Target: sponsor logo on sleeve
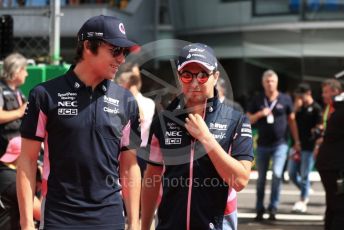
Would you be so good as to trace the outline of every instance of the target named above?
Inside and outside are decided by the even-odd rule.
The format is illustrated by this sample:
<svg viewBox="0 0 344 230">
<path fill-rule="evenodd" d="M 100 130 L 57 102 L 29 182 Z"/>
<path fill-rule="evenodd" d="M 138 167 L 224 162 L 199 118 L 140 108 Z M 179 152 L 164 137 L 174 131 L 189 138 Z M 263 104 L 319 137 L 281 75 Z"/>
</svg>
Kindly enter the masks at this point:
<svg viewBox="0 0 344 230">
<path fill-rule="evenodd" d="M 248 123 L 243 123 L 241 130 L 241 132 L 240 132 L 242 137 L 248 137 L 252 138 L 252 132 L 251 125 Z"/>
</svg>

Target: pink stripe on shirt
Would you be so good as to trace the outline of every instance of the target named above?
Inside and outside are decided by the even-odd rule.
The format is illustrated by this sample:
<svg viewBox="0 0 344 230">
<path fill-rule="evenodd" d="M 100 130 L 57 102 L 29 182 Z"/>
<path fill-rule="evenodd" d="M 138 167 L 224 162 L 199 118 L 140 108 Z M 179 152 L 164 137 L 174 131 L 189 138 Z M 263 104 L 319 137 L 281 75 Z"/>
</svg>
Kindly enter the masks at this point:
<svg viewBox="0 0 344 230">
<path fill-rule="evenodd" d="M 47 134 L 44 143 L 44 153 L 43 164 L 42 189 L 42 193 L 43 197 L 47 197 L 46 196 L 48 190 L 47 185 L 48 178 L 50 173 L 50 166 L 49 155 L 48 140 L 48 136 Z"/>
<path fill-rule="evenodd" d="M 121 143 L 121 147 L 125 146 L 129 146 L 130 142 L 130 132 L 131 126 L 131 122 L 130 120 L 124 128 L 123 127 L 122 134 Z"/>
<path fill-rule="evenodd" d="M 36 132 L 36 136 L 43 138 L 45 137 L 45 129 L 47 121 L 47 116 L 40 110 L 39 114 L 37 127 Z"/>
<path fill-rule="evenodd" d="M 149 160 L 153 162 L 159 163 L 163 163 L 162 151 L 161 153 L 161 151 L 159 142 L 155 135 L 153 134 L 151 142 L 150 149 Z"/>
<path fill-rule="evenodd" d="M 232 188 L 230 188 L 229 191 L 227 202 L 225 209 L 224 215 L 226 215 L 230 214 L 235 211 L 236 211 L 237 207 L 237 198 L 236 191 Z"/>
</svg>

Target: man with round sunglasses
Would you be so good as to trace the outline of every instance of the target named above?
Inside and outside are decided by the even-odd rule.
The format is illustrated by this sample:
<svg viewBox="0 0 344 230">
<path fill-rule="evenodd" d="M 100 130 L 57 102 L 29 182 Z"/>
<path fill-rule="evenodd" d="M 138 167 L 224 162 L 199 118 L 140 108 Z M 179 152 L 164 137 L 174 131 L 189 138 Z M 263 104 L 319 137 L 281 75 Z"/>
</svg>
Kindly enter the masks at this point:
<svg viewBox="0 0 344 230">
<path fill-rule="evenodd" d="M 180 81 L 182 94 L 177 97 L 165 110 L 157 115 L 151 124 L 148 152 L 147 167 L 144 177 L 141 198 L 142 211 L 141 226 L 143 230 L 149 230 L 156 207 L 158 206 L 156 229 L 198 229 L 224 229 L 228 230 L 237 229 L 237 204 L 236 193 L 244 188 L 248 182 L 253 159 L 252 135 L 249 120 L 245 115 L 235 110 L 231 107 L 219 101 L 217 91 L 215 87 L 220 74 L 217 68 L 217 61 L 212 49 L 207 45 L 197 43 L 186 46 L 182 49 L 177 62 L 178 77 Z"/>
<path fill-rule="evenodd" d="M 20 210 L 21 224 L 21 229 L 25 230 L 34 229 L 32 218 L 32 202 L 37 156 L 42 142 L 44 141 L 44 160 L 42 193 L 44 198 L 42 204 L 42 215 L 40 229 L 96 229 L 109 230 L 126 228 L 122 200 L 123 196 L 127 213 L 129 229 L 139 229 L 139 198 L 141 182 L 140 170 L 137 164 L 136 155 L 136 150 L 140 145 L 139 112 L 137 104 L 132 94 L 111 81 L 134 43 L 127 39 L 123 23 L 118 18 L 100 15 L 91 18 L 85 22 L 79 31 L 75 62 L 66 74 L 44 83 L 38 85 L 30 92 L 29 103 L 21 127 L 22 145 L 23 149 L 18 161 L 17 180 L 17 190 Z"/>
</svg>

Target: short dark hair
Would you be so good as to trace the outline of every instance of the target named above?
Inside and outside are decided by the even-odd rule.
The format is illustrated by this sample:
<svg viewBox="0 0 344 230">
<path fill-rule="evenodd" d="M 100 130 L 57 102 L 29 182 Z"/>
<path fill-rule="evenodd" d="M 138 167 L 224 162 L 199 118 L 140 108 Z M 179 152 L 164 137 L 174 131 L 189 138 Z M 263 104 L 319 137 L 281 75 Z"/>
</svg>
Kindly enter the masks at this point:
<svg viewBox="0 0 344 230">
<path fill-rule="evenodd" d="M 304 94 L 312 90 L 311 89 L 311 88 L 309 84 L 307 83 L 300 83 L 297 87 L 294 92 L 296 94 Z"/>
<path fill-rule="evenodd" d="M 83 60 L 84 42 L 88 41 L 87 42 L 89 43 L 89 47 L 91 51 L 93 54 L 97 54 L 98 50 L 98 48 L 101 44 L 103 41 L 96 39 L 90 39 L 90 40 L 78 41 L 77 45 L 76 52 L 74 60 L 75 63 L 79 63 L 82 59 Z"/>
</svg>

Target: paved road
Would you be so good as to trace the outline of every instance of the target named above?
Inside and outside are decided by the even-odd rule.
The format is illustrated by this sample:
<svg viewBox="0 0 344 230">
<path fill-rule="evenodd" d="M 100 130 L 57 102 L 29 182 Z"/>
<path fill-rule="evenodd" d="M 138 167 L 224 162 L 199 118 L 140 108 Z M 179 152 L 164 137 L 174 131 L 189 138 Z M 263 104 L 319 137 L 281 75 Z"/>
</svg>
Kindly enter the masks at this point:
<svg viewBox="0 0 344 230">
<path fill-rule="evenodd" d="M 254 208 L 256 199 L 255 180 L 251 180 L 247 188 L 238 194 L 239 218 L 239 230 L 244 230 L 251 229 L 258 230 L 262 229 L 267 230 L 323 230 L 323 216 L 325 209 L 325 194 L 320 181 L 314 181 L 312 185 L 313 192 L 310 196 L 310 201 L 308 207 L 307 213 L 303 214 L 296 214 L 291 212 L 292 206 L 299 198 L 299 193 L 295 186 L 291 182 L 287 184 L 283 184 L 282 189 L 279 211 L 277 215 L 277 221 L 270 221 L 266 220 L 258 223 L 253 221 L 255 214 Z M 268 205 L 268 201 L 270 197 L 270 182 L 266 185 L 265 205 Z M 267 214 L 264 218 L 268 218 Z"/>
<path fill-rule="evenodd" d="M 249 185 L 242 191 L 238 195 L 238 211 L 239 221 L 238 230 L 323 230 L 323 216 L 325 209 L 325 194 L 319 178 L 317 176 L 312 183 L 313 192 L 310 196 L 310 201 L 308 207 L 307 213 L 303 214 L 296 214 L 291 212 L 292 207 L 299 198 L 299 192 L 291 182 L 282 185 L 281 198 L 279 210 L 276 221 L 271 221 L 265 220 L 262 222 L 254 222 L 253 219 L 255 216 L 255 211 L 254 209 L 256 197 L 256 192 L 255 187 L 256 183 L 256 179 L 251 179 Z M 265 201 L 265 205 L 268 205 L 268 201 L 270 197 L 270 181 L 267 181 Z M 258 175 L 252 175 L 255 173 L 251 174 L 251 178 L 254 178 Z M 154 230 L 153 224 L 150 230 Z M 268 174 L 268 178 L 272 176 Z M 265 215 L 265 219 L 269 216 Z"/>
</svg>

